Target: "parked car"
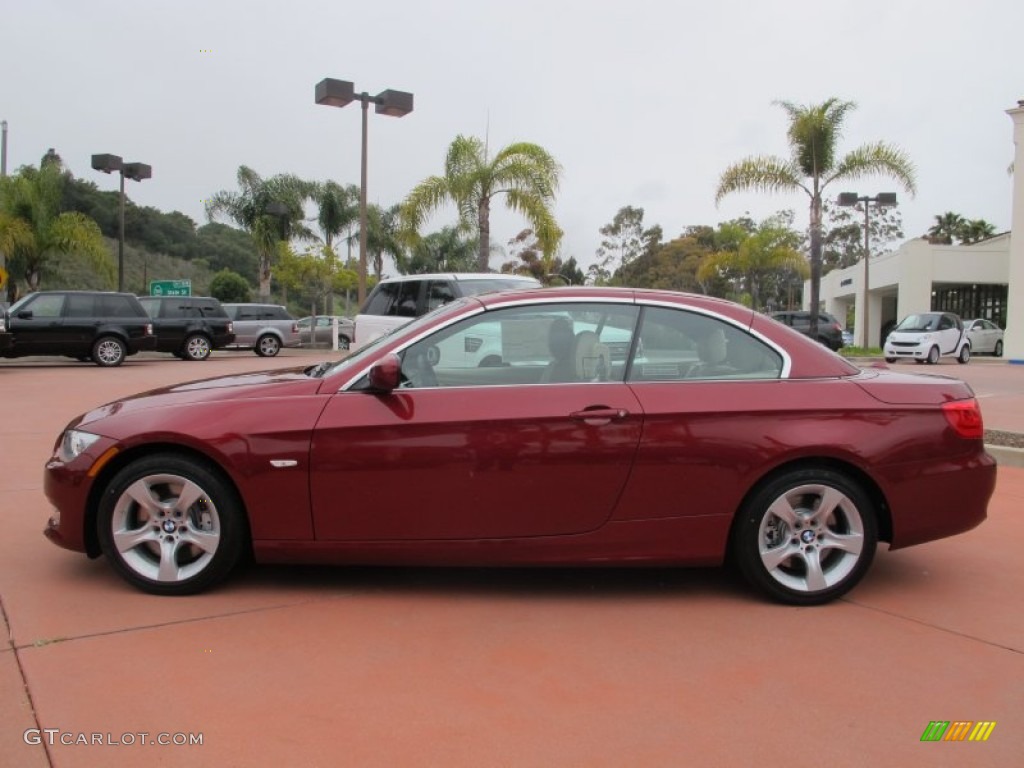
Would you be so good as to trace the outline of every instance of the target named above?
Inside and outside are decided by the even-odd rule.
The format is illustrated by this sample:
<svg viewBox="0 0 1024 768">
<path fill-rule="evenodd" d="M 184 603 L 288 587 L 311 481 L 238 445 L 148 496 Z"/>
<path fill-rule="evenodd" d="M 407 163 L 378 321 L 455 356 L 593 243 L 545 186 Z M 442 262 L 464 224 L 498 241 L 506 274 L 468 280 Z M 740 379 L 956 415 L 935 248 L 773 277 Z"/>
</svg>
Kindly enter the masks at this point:
<svg viewBox="0 0 1024 768">
<path fill-rule="evenodd" d="M 821 311 L 817 316 L 817 334 L 815 338 L 821 343 L 835 352 L 844 346 L 843 327 L 833 315 Z M 809 311 L 798 310 L 773 312 L 769 315 L 777 321 L 789 326 L 807 336 L 811 335 L 810 325 L 811 315 Z"/>
<path fill-rule="evenodd" d="M 282 347 L 296 347 L 301 345 L 298 323 L 283 305 L 252 303 L 225 303 L 223 307 L 233 322 L 235 340 L 226 347 L 232 349 L 252 349 L 258 356 L 269 357 L 276 356 Z"/>
<path fill-rule="evenodd" d="M 997 357 L 1001 357 L 1003 353 L 1003 347 L 1004 331 L 997 324 L 985 319 L 964 320 L 964 325 L 970 344 L 972 353 L 978 354 L 983 353 L 990 353 Z"/>
<path fill-rule="evenodd" d="M 302 345 L 308 346 L 333 344 L 333 325 L 336 318 L 338 326 L 338 349 L 348 349 L 354 335 L 354 321 L 348 317 L 340 316 L 317 315 L 300 318 L 297 322 Z M 315 328 L 311 333 L 311 326 L 315 319 Z"/>
<path fill-rule="evenodd" d="M 157 594 L 190 594 L 214 586 L 249 552 L 257 561 L 421 565 L 711 565 L 730 554 L 751 584 L 774 599 L 794 604 L 821 604 L 851 590 L 870 566 L 878 540 L 900 548 L 961 533 L 983 522 L 996 479 L 996 463 L 984 449 L 981 411 L 968 384 L 951 377 L 915 377 L 875 368 L 864 370 L 762 315 L 725 300 L 660 291 L 604 288 L 548 289 L 488 294 L 454 301 L 336 362 L 176 385 L 115 401 L 74 418 L 59 437 L 45 470 L 44 491 L 56 510 L 45 533 L 57 545 L 105 558 L 135 587 Z M 466 346 L 483 325 L 500 336 L 502 364 L 486 367 L 444 352 Z M 624 335 L 629 342 L 623 357 L 611 354 Z"/>
<path fill-rule="evenodd" d="M 942 357 L 955 357 L 960 364 L 968 364 L 971 353 L 971 344 L 962 321 L 956 314 L 948 312 L 928 312 L 909 315 L 900 322 L 889 334 L 884 345 L 884 357 L 887 362 L 892 363 L 902 358 L 912 359 L 919 364 L 923 363 L 934 364 Z"/>
<path fill-rule="evenodd" d="M 11 358 L 41 355 L 56 355 L 70 357 L 84 361 L 91 360 L 101 366 L 118 366 L 129 356 L 141 351 L 154 349 L 156 344 L 152 321 L 134 294 L 94 291 L 41 291 L 26 295 L 3 313 L 3 330 L 7 333 L 6 346 L 0 347 L 0 356 Z"/>
<path fill-rule="evenodd" d="M 539 281 L 532 277 L 499 273 L 443 273 L 400 276 L 381 280 L 370 293 L 356 317 L 352 348 L 356 349 L 430 311 L 459 297 L 477 295 L 487 292 L 536 287 L 540 287 Z"/>
<path fill-rule="evenodd" d="M 232 322 L 218 300 L 211 297 L 181 296 L 146 296 L 138 299 L 153 321 L 157 351 L 171 353 L 184 360 L 198 361 L 207 359 L 213 349 L 220 349 L 233 342 L 235 337 Z"/>
</svg>

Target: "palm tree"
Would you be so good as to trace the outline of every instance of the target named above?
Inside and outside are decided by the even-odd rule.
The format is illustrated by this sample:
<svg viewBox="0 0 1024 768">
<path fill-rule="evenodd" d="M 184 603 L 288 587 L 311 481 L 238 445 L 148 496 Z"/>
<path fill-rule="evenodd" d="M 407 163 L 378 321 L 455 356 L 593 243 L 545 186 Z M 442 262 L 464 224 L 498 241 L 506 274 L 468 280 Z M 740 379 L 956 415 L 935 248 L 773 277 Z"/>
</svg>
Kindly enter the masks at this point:
<svg viewBox="0 0 1024 768">
<path fill-rule="evenodd" d="M 941 215 L 935 215 L 935 223 L 928 231 L 929 240 L 933 243 L 947 244 L 948 245 L 953 243 L 954 238 L 960 240 L 966 221 L 962 215 L 952 212 L 948 212 Z"/>
<path fill-rule="evenodd" d="M 856 107 L 854 103 L 831 98 L 820 104 L 800 105 L 784 101 L 775 102 L 787 112 L 790 122 L 786 135 L 793 155 L 788 159 L 771 156 L 750 157 L 726 169 L 721 176 L 715 198 L 716 204 L 729 193 L 750 189 L 771 192 L 791 192 L 801 190 L 810 197 L 811 303 L 811 333 L 816 335 L 817 309 L 819 305 L 822 256 L 822 201 L 825 188 L 835 181 L 853 181 L 869 175 L 887 175 L 898 181 L 911 196 L 916 192 L 914 167 L 905 153 L 896 147 L 879 142 L 862 145 L 840 158 L 836 158 L 836 146 L 846 114 Z"/>
<path fill-rule="evenodd" d="M 48 154 L 37 169 L 31 166 L 23 167 L 16 175 L 0 179 L 0 252 L 7 255 L 9 273 L 23 276 L 29 293 L 38 290 L 42 274 L 53 265 L 54 258 L 59 254 L 79 253 L 88 257 L 93 268 L 112 283 L 114 274 L 113 264 L 98 225 L 89 217 L 77 212 L 60 212 L 60 204 L 67 177 L 58 156 Z M 12 300 L 18 295 L 16 281 L 11 278 L 7 293 Z"/>
<path fill-rule="evenodd" d="M 279 243 L 287 242 L 293 238 L 310 239 L 313 235 L 303 223 L 303 203 L 313 192 L 312 185 L 292 175 L 282 174 L 264 180 L 252 169 L 244 165 L 239 167 L 237 177 L 239 191 L 222 191 L 215 194 L 208 200 L 205 207 L 208 218 L 212 221 L 221 214 L 250 234 L 256 246 L 259 259 L 258 276 L 260 300 L 269 300 L 273 263 L 277 256 Z"/>
<path fill-rule="evenodd" d="M 419 239 L 408 255 L 404 253 L 395 261 L 400 274 L 417 274 L 435 272 L 461 272 L 472 271 L 476 264 L 478 250 L 476 241 L 468 238 L 457 227 L 444 227 L 440 231 L 431 233 Z"/>
<path fill-rule="evenodd" d="M 404 252 L 400 235 L 400 205 L 394 205 L 387 209 L 375 204 L 370 204 L 367 209 L 367 251 L 372 263 L 374 272 L 378 280 L 382 277 L 384 256 L 390 255 L 395 261 L 396 267 Z"/>
<path fill-rule="evenodd" d="M 358 222 L 360 191 L 356 185 L 342 186 L 333 181 L 311 184 L 311 197 L 317 209 L 316 220 L 322 235 L 323 242 L 327 248 L 333 249 L 334 239 L 351 228 Z"/>
<path fill-rule="evenodd" d="M 554 253 L 562 236 L 551 211 L 562 168 L 548 152 L 536 144 L 521 142 L 508 145 L 489 158 L 486 144 L 477 138 L 459 135 L 450 146 L 446 158 L 444 175 L 428 177 L 412 190 L 401 206 L 402 227 L 408 237 L 415 242 L 416 233 L 430 213 L 446 202 L 452 202 L 458 207 L 460 223 L 478 234 L 478 269 L 487 271 L 490 253 L 490 214 L 492 199 L 504 193 L 507 206 L 523 215 L 537 234 L 545 253 Z"/>
<path fill-rule="evenodd" d="M 962 244 L 973 244 L 994 236 L 996 233 L 996 229 L 994 225 L 982 219 L 975 219 L 964 222 L 959 234 L 960 239 Z"/>
<path fill-rule="evenodd" d="M 732 274 L 742 282 L 751 299 L 752 308 L 759 311 L 762 306 L 762 288 L 773 277 L 784 271 L 793 272 L 802 277 L 806 277 L 808 272 L 806 259 L 795 248 L 795 234 L 787 228 L 775 226 L 770 220 L 741 241 L 737 251 L 718 251 L 704 258 L 697 272 L 696 278 L 702 282 Z"/>
</svg>

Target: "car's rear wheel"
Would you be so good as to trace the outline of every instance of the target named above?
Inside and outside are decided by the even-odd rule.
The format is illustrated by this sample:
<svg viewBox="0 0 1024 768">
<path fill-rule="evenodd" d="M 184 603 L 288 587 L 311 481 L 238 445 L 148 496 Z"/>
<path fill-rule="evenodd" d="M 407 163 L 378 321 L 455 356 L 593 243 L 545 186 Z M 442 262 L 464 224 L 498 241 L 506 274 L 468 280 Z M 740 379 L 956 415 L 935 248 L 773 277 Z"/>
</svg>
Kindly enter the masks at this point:
<svg viewBox="0 0 1024 768">
<path fill-rule="evenodd" d="M 961 348 L 957 358 L 959 364 L 966 364 L 970 361 L 971 353 L 970 344 L 964 344 Z"/>
<path fill-rule="evenodd" d="M 280 350 L 280 342 L 276 337 L 271 334 L 266 334 L 258 338 L 255 348 L 256 354 L 262 357 L 273 357 L 277 355 Z"/>
<path fill-rule="evenodd" d="M 829 469 L 805 469 L 788 472 L 767 482 L 756 491 L 737 517 L 732 530 L 732 551 L 741 572 L 753 586 L 778 601 L 796 605 L 821 604 L 841 596 L 857 584 L 871 564 L 877 544 L 877 525 L 874 506 L 861 487 L 844 474 Z"/>
<path fill-rule="evenodd" d="M 125 358 L 127 353 L 127 349 L 125 343 L 120 339 L 114 336 L 103 336 L 94 343 L 91 356 L 92 360 L 98 365 L 102 367 L 113 367 L 121 365 Z"/>
<path fill-rule="evenodd" d="M 98 513 L 98 536 L 102 550 L 117 572 L 130 583 L 143 591 L 164 595 L 192 594 L 204 590 L 224 578 L 238 562 L 245 548 L 246 530 L 241 503 L 231 486 L 212 468 L 196 460 L 173 454 L 157 454 L 140 459 L 128 465 L 115 475 L 104 491 Z"/>
<path fill-rule="evenodd" d="M 995 344 L 993 354 L 997 357 L 1002 357 L 1003 353 L 1003 344 L 1002 340 L 998 340 Z"/>
<path fill-rule="evenodd" d="M 204 334 L 192 334 L 185 339 L 183 346 L 184 355 L 182 359 L 194 361 L 201 361 L 207 359 L 211 353 L 211 346 L 210 341 Z"/>
<path fill-rule="evenodd" d="M 927 364 L 936 364 L 939 360 L 940 356 L 940 352 L 938 346 L 933 346 L 929 351 L 927 358 Z"/>
</svg>

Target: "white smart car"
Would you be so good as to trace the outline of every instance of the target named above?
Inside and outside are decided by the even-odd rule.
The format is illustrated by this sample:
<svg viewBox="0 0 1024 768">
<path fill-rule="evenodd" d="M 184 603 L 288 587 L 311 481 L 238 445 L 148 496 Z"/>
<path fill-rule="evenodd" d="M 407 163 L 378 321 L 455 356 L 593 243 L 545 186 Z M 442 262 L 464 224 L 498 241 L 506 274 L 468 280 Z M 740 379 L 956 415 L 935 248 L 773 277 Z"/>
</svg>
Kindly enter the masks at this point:
<svg viewBox="0 0 1024 768">
<path fill-rule="evenodd" d="M 884 347 L 884 355 L 886 362 L 892 363 L 900 359 L 912 359 L 917 363 L 936 364 L 941 357 L 955 357 L 960 364 L 967 364 L 971 355 L 971 344 L 962 321 L 956 314 L 945 312 L 930 312 L 909 315 L 900 322 L 887 337 Z"/>
</svg>

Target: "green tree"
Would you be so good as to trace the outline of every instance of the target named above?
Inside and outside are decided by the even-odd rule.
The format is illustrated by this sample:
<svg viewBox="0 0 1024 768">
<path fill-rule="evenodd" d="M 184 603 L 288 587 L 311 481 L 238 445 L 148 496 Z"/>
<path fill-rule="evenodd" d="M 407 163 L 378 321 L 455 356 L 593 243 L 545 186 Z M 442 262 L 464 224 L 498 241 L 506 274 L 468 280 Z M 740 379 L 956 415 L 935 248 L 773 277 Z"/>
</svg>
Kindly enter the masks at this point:
<svg viewBox="0 0 1024 768">
<path fill-rule="evenodd" d="M 775 102 L 787 112 L 789 119 L 787 137 L 792 153 L 788 159 L 771 156 L 757 156 L 748 158 L 727 168 L 721 176 L 715 197 L 717 203 L 730 193 L 746 190 L 777 192 L 803 191 L 810 199 L 810 306 L 816 309 L 820 304 L 820 280 L 822 268 L 822 205 L 824 190 L 835 181 L 854 181 L 870 175 L 886 175 L 898 181 L 911 196 L 916 190 L 914 167 L 905 152 L 882 141 L 863 145 L 837 158 L 837 144 L 845 117 L 855 107 L 855 103 L 832 98 L 820 104 L 800 105 L 785 101 Z M 812 311 L 810 333 L 815 336 L 817 329 L 817 313 Z"/>
<path fill-rule="evenodd" d="M 965 222 L 959 234 L 959 237 L 962 244 L 973 244 L 992 237 L 996 234 L 996 229 L 994 225 L 982 219 L 972 219 Z"/>
<path fill-rule="evenodd" d="M 823 206 L 824 229 L 822 262 L 823 275 L 834 269 L 847 268 L 857 263 L 864 256 L 863 203 L 850 207 L 832 205 L 827 202 Z M 903 239 L 902 218 L 898 208 L 892 207 L 879 208 L 873 207 L 869 217 L 869 242 L 873 258 L 890 252 L 890 244 Z"/>
<path fill-rule="evenodd" d="M 247 280 L 241 275 L 228 269 L 223 269 L 212 278 L 210 285 L 210 295 L 223 302 L 229 303 L 248 302 L 251 298 L 251 288 Z"/>
<path fill-rule="evenodd" d="M 552 209 L 561 174 L 561 167 L 548 152 L 536 144 L 524 142 L 514 143 L 499 150 L 492 159 L 488 155 L 487 145 L 479 139 L 459 135 L 450 145 L 446 158 L 444 175 L 428 177 L 412 190 L 401 206 L 402 229 L 410 240 L 414 241 L 426 218 L 445 202 L 452 202 L 458 207 L 460 224 L 474 231 L 478 238 L 478 270 L 487 272 L 490 253 L 490 215 L 492 200 L 504 194 L 506 205 L 526 218 L 546 253 L 556 252 L 562 233 L 555 220 Z"/>
<path fill-rule="evenodd" d="M 431 233 L 419 239 L 408 253 L 403 252 L 396 262 L 397 269 L 402 274 L 418 274 L 436 272 L 470 272 L 476 267 L 478 250 L 476 241 L 467 237 L 463 231 L 454 227 L 444 227 L 440 231 Z"/>
<path fill-rule="evenodd" d="M 264 179 L 248 166 L 240 166 L 237 175 L 238 191 L 221 191 L 214 194 L 205 205 L 207 217 L 212 221 L 218 216 L 225 216 L 250 235 L 255 244 L 259 260 L 258 271 L 258 295 L 262 301 L 269 300 L 273 265 L 279 250 L 279 243 L 286 243 L 293 238 L 308 239 L 313 235 L 303 223 L 303 203 L 312 191 L 310 184 L 292 175 L 284 174 Z"/>
<path fill-rule="evenodd" d="M 0 253 L 6 254 L 9 276 L 8 295 L 12 301 L 19 293 L 15 277 L 21 275 L 28 292 L 38 291 L 42 275 L 53 272 L 61 255 L 78 254 L 86 258 L 94 270 L 112 287 L 114 278 L 113 262 L 97 223 L 80 212 L 60 212 L 60 207 L 67 176 L 55 154 L 46 156 L 38 169 L 32 166 L 24 166 L 13 176 L 0 178 Z"/>
<path fill-rule="evenodd" d="M 400 234 L 400 205 L 395 205 L 385 209 L 378 205 L 370 205 L 367 209 L 367 252 L 373 268 L 374 274 L 378 280 L 382 277 L 384 260 L 385 256 L 391 256 L 397 265 L 404 252 Z"/>
<path fill-rule="evenodd" d="M 958 238 L 966 222 L 962 215 L 952 212 L 947 212 L 943 214 L 935 216 L 935 223 L 928 231 L 929 242 L 939 244 L 953 244 L 954 238 Z"/>
<path fill-rule="evenodd" d="M 520 274 L 532 276 L 545 285 L 582 285 L 586 279 L 574 256 L 565 261 L 559 256 L 544 253 L 541 245 L 532 229 L 524 229 L 508 242 L 510 259 L 503 264 L 500 271 L 509 274 Z"/>
<path fill-rule="evenodd" d="M 804 256 L 796 249 L 800 237 L 776 218 L 769 218 L 740 242 L 737 251 L 718 251 L 704 258 L 698 270 L 698 278 L 705 281 L 719 276 L 731 280 L 742 286 L 754 309 L 762 309 L 771 292 L 773 303 L 775 290 L 768 291 L 769 286 L 776 288 L 788 270 L 804 276 L 809 272 Z"/>
<path fill-rule="evenodd" d="M 644 209 L 624 205 L 614 216 L 612 222 L 599 229 L 603 239 L 596 253 L 598 269 L 611 273 L 627 266 L 643 254 L 651 254 L 661 245 L 662 229 L 657 225 L 644 229 Z"/>
</svg>

